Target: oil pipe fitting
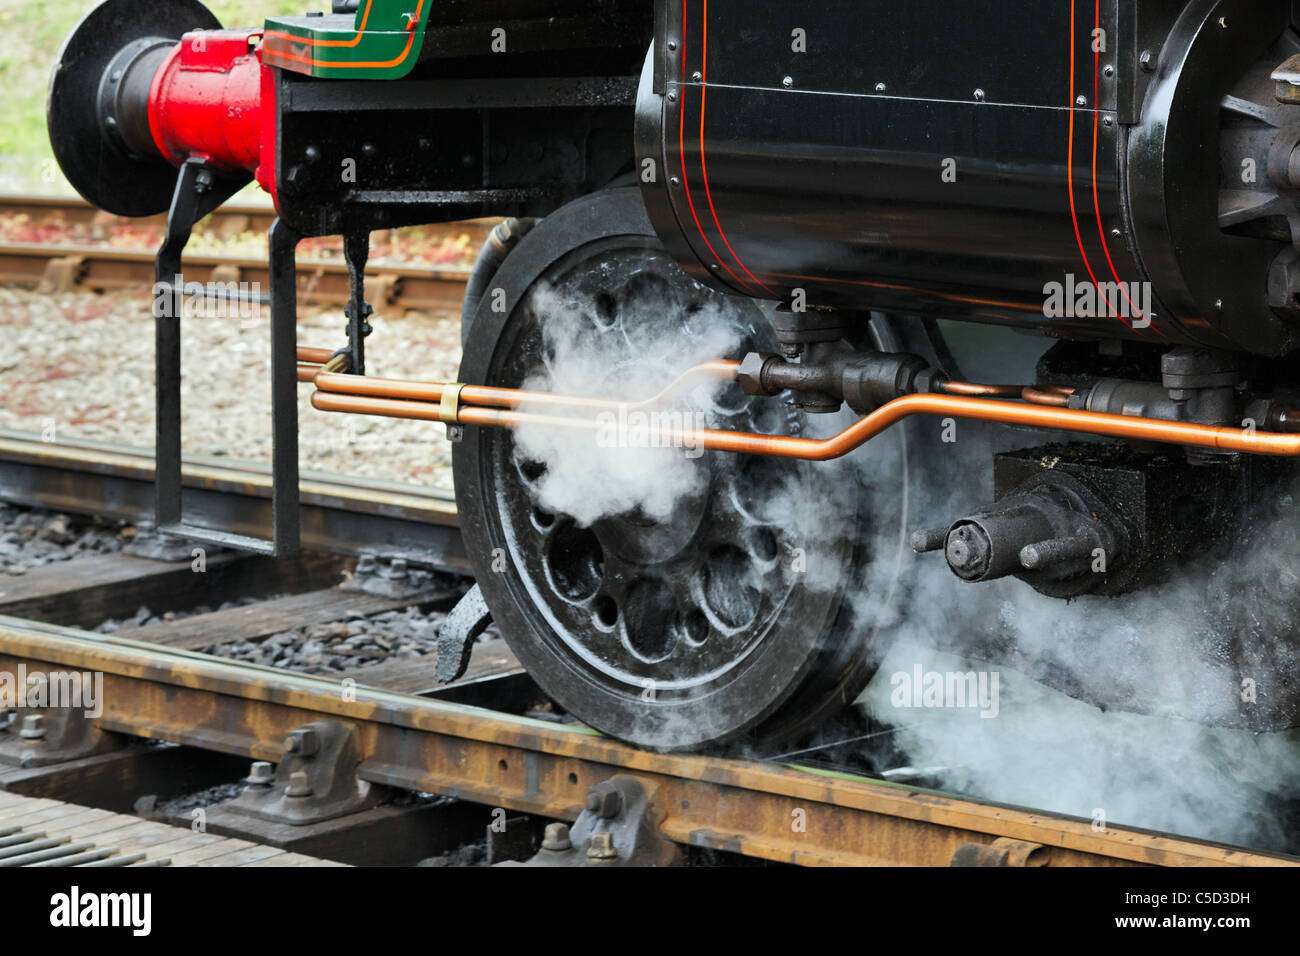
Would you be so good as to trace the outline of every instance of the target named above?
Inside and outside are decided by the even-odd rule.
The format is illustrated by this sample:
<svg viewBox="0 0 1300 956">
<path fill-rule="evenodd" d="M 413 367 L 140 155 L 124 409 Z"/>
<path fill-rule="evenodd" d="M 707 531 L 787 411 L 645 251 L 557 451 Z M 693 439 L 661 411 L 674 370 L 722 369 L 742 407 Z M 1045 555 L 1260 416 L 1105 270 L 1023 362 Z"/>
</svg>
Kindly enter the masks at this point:
<svg viewBox="0 0 1300 956">
<path fill-rule="evenodd" d="M 1093 383 L 1090 388 L 1079 389 L 1067 400 L 1066 407 L 1082 410 L 1176 422 L 1187 422 L 1223 427 L 1232 427 L 1241 425 L 1240 391 L 1243 386 L 1243 375 L 1236 357 L 1201 349 L 1175 348 L 1163 355 L 1161 361 L 1162 380 L 1158 382 L 1106 378 Z M 1205 461 L 1231 456 L 1236 453 L 1188 449 L 1190 459 Z M 1275 427 L 1279 422 L 1259 420 L 1262 427 Z"/>
<path fill-rule="evenodd" d="M 750 353 L 742 360 L 736 377 L 746 395 L 771 396 L 788 390 L 794 393 L 796 402 L 809 411 L 835 412 L 845 402 L 856 412 L 865 413 L 903 395 L 937 391 L 943 380 L 943 375 L 920 356 L 909 353 L 849 353 L 839 350 L 824 358 L 815 354 L 821 349 L 809 348 L 805 362 L 791 363 L 777 355 L 766 353 Z M 810 393 L 816 398 L 811 406 L 800 400 Z"/>
</svg>

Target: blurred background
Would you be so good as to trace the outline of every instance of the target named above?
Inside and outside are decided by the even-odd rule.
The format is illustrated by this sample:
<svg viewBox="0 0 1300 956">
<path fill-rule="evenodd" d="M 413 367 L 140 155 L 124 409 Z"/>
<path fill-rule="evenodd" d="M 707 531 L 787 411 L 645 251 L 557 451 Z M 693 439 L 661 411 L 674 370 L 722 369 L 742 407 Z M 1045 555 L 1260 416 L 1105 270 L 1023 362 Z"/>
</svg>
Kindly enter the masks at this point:
<svg viewBox="0 0 1300 956">
<path fill-rule="evenodd" d="M 82 0 L 46 0 L 39 2 L 0 0 L 0 133 L 0 191 L 8 193 L 25 191 L 62 194 L 73 192 L 53 161 L 45 128 L 44 114 L 49 76 L 62 43 L 77 21 L 95 4 Z M 266 17 L 304 11 L 304 3 L 283 0 L 211 0 L 207 5 L 226 27 L 260 26 Z"/>
</svg>

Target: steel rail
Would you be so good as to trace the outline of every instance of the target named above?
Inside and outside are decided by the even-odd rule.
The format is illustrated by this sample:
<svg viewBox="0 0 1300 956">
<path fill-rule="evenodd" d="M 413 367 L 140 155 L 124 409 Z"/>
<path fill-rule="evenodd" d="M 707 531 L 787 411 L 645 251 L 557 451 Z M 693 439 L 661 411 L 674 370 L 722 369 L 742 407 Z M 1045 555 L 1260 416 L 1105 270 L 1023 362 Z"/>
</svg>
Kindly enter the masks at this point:
<svg viewBox="0 0 1300 956">
<path fill-rule="evenodd" d="M 313 720 L 338 720 L 356 727 L 363 780 L 562 819 L 577 819 L 590 786 L 616 775 L 634 777 L 652 794 L 663 834 L 674 842 L 727 850 L 765 859 L 805 864 L 948 865 L 960 849 L 1012 840 L 1036 863 L 1059 865 L 1296 865 L 1300 860 L 1123 827 L 1098 831 L 1090 821 L 982 802 L 841 773 L 731 759 L 645 752 L 603 737 L 591 730 L 501 714 L 469 706 L 359 687 L 343 693 L 339 682 L 50 625 L 0 617 L 0 670 L 14 672 L 21 662 L 31 671 L 92 671 L 104 674 L 100 729 L 262 760 L 279 760 L 286 733 Z"/>
<path fill-rule="evenodd" d="M 102 223 L 129 222 L 137 229 L 143 226 L 165 227 L 166 214 L 134 218 L 119 217 L 101 210 L 75 195 L 24 195 L 0 194 L 0 215 L 25 216 L 43 224 L 50 223 L 80 226 Z M 221 234 L 239 232 L 266 232 L 278 214 L 270 203 L 253 201 L 245 202 L 233 200 L 217 208 L 202 221 L 208 230 Z M 481 245 L 499 221 L 493 217 L 442 224 L 431 224 L 422 228 L 437 230 L 444 228 L 469 233 L 473 241 Z"/>
<path fill-rule="evenodd" d="M 97 291 L 152 288 L 154 277 L 154 252 L 106 246 L 0 242 L 0 281 L 35 287 L 50 285 L 48 266 L 56 262 L 67 263 L 55 292 L 81 288 Z M 460 308 L 470 271 L 460 268 L 374 261 L 365 272 L 377 305 L 382 302 L 415 309 Z M 221 288 L 232 282 L 261 288 L 263 301 L 270 285 L 268 267 L 264 258 L 186 252 L 184 258 L 185 280 Z M 347 267 L 343 259 L 299 259 L 297 263 L 299 295 L 305 301 L 334 304 L 347 302 L 351 294 Z"/>
<path fill-rule="evenodd" d="M 393 483 L 306 472 L 300 481 L 303 544 L 309 549 L 348 554 L 371 552 L 460 573 L 469 573 L 469 563 L 460 536 L 454 498 L 447 492 Z M 0 430 L 0 500 L 43 509 L 138 521 L 153 519 L 153 456 L 149 450 L 89 442 L 42 442 L 30 434 Z M 183 471 L 186 505 L 197 520 L 215 526 L 232 526 L 241 533 L 259 534 L 270 524 L 271 490 L 270 467 L 207 456 L 186 456 Z"/>
<path fill-rule="evenodd" d="M 59 223 L 77 226 L 120 221 L 124 218 L 104 212 L 78 196 L 50 195 L 20 195 L 0 194 L 0 215 L 23 216 L 45 223 Z M 265 231 L 277 215 L 272 205 L 265 203 L 232 201 L 223 205 L 208 216 L 209 227 L 221 222 L 227 231 Z M 130 219 L 135 226 L 146 225 L 161 227 L 165 226 L 166 214 Z"/>
</svg>

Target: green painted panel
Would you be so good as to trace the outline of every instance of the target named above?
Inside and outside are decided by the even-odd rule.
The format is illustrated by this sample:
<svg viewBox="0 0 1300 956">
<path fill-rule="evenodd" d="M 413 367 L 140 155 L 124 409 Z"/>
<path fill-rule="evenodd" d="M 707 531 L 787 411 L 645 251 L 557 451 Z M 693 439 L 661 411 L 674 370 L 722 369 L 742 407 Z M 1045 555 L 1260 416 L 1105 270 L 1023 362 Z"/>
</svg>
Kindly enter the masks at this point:
<svg viewBox="0 0 1300 956">
<path fill-rule="evenodd" d="M 266 19 L 262 59 L 269 65 L 321 77 L 393 79 L 406 75 L 418 59 L 431 6 L 437 0 L 363 0 L 355 15 L 339 14 L 275 17 Z"/>
</svg>

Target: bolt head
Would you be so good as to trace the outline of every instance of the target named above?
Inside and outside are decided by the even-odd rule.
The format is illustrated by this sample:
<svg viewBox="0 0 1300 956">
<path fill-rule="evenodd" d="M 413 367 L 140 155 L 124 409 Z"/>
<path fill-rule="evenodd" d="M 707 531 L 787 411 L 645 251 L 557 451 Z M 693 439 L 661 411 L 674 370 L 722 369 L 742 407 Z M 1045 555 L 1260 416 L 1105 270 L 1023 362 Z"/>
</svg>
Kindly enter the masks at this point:
<svg viewBox="0 0 1300 956">
<path fill-rule="evenodd" d="M 546 825 L 541 849 L 557 852 L 567 851 L 572 848 L 569 825 L 563 823 L 551 823 Z"/>
<path fill-rule="evenodd" d="M 794 82 L 792 76 L 785 76 L 782 81 L 783 87 L 788 88 L 792 88 Z"/>
<path fill-rule="evenodd" d="M 974 99 L 979 102 L 983 102 L 986 97 L 985 91 L 982 89 L 976 89 L 973 94 Z"/>
<path fill-rule="evenodd" d="M 286 797 L 297 798 L 303 798 L 311 796 L 313 791 L 310 784 L 308 774 L 304 771 L 295 771 L 290 774 L 289 782 L 286 792 Z"/>
<path fill-rule="evenodd" d="M 39 740 L 44 738 L 46 734 L 45 723 L 45 716 L 38 714 L 29 714 L 24 717 L 20 726 L 19 735 L 21 739 L 34 740 Z"/>
<path fill-rule="evenodd" d="M 312 756 L 319 750 L 319 738 L 315 730 L 311 728 L 303 728 L 292 732 L 286 737 L 284 748 L 287 753 L 303 756 Z"/>
<path fill-rule="evenodd" d="M 611 783 L 605 782 L 594 786 L 588 791 L 585 801 L 585 809 L 595 814 L 602 819 L 611 819 L 619 815 L 622 810 L 623 802 L 621 792 Z"/>
<path fill-rule="evenodd" d="M 607 831 L 593 832 L 590 838 L 587 854 L 589 859 L 605 860 L 617 859 L 618 855 L 613 844 L 612 834 Z"/>
</svg>

